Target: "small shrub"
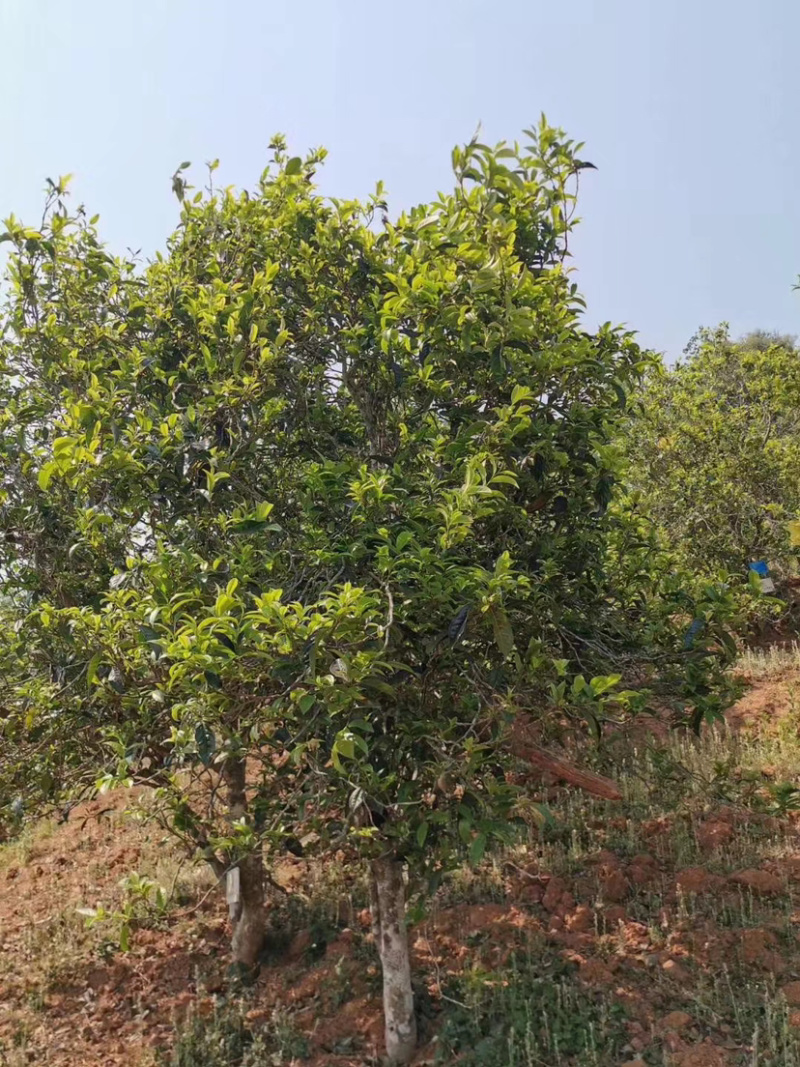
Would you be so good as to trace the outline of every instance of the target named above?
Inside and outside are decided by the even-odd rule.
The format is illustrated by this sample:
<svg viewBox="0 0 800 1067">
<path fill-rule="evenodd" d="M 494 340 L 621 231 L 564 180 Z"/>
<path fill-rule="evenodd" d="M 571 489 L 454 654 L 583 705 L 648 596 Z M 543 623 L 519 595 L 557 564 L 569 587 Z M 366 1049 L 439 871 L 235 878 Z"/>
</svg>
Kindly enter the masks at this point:
<svg viewBox="0 0 800 1067">
<path fill-rule="evenodd" d="M 87 929 L 103 924 L 110 923 L 115 932 L 115 938 L 107 943 L 111 946 L 118 945 L 120 951 L 127 952 L 131 946 L 132 933 L 136 928 L 152 926 L 166 917 L 170 902 L 166 891 L 149 878 L 134 872 L 120 880 L 120 887 L 123 893 L 123 900 L 119 908 L 109 911 L 102 903 L 95 908 L 80 908 L 77 913 L 84 917 Z"/>
</svg>

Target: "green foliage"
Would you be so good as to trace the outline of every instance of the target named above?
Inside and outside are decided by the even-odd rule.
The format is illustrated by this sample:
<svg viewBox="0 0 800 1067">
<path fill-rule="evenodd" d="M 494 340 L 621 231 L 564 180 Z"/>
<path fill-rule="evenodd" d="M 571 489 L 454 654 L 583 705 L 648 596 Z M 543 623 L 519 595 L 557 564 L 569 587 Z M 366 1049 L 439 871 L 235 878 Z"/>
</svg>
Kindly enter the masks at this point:
<svg viewBox="0 0 800 1067">
<path fill-rule="evenodd" d="M 585 990 L 570 979 L 570 966 L 546 956 L 543 944 L 513 954 L 507 967 L 497 972 L 472 972 L 449 991 L 448 1010 L 438 1038 L 437 1063 L 459 1062 L 470 1067 L 534 1067 L 544 1063 L 570 1062 L 579 1067 L 593 1067 L 618 1061 L 622 1049 L 627 1043 L 623 1009 L 602 994 Z"/>
<path fill-rule="evenodd" d="M 80 908 L 77 913 L 83 916 L 88 929 L 98 926 L 109 925 L 115 932 L 115 943 L 122 952 L 130 951 L 134 929 L 152 925 L 165 917 L 169 907 L 170 900 L 164 888 L 148 877 L 133 872 L 121 879 L 120 886 L 123 892 L 123 899 L 119 907 L 110 909 L 101 904 L 93 908 Z"/>
<path fill-rule="evenodd" d="M 585 605 L 563 605 L 559 618 L 565 658 L 552 661 L 558 680 L 548 688 L 552 703 L 572 719 L 585 722 L 598 738 L 605 724 L 643 713 L 669 717 L 674 725 L 687 725 L 695 729 L 718 718 L 738 693 L 738 684 L 728 671 L 738 652 L 732 633 L 741 627 L 741 605 L 731 589 L 723 583 L 714 583 L 692 571 L 676 553 L 668 550 L 660 533 L 643 508 L 641 495 L 619 488 L 607 511 L 601 585 L 602 594 L 587 612 Z"/>
<path fill-rule="evenodd" d="M 565 267 L 581 149 L 542 121 L 521 146 L 470 144 L 454 151 L 455 190 L 378 227 L 385 205 L 381 188 L 365 203 L 322 200 L 312 182 L 325 153 L 290 158 L 281 138 L 255 191 L 188 194 L 183 164 L 173 177 L 182 218 L 165 251 L 144 269 L 108 254 L 82 210 L 70 215 L 61 185 L 53 187 L 39 232 L 6 222 L 11 257 L 0 353 L 2 465 L 0 567 L 7 580 L 0 805 L 20 794 L 30 809 L 76 789 L 140 782 L 156 787 L 161 816 L 175 834 L 222 871 L 266 843 L 272 850 L 314 828 L 323 847 L 348 842 L 369 855 L 389 847 L 420 872 L 437 872 L 464 854 L 477 864 L 492 839 L 510 837 L 516 793 L 508 777 L 508 732 L 519 707 L 601 729 L 604 719 L 643 709 L 650 685 L 676 691 L 683 718 L 706 718 L 721 707 L 720 667 L 727 659 L 724 594 L 671 583 L 666 565 L 634 564 L 623 541 L 637 530 L 616 499 L 622 459 L 612 442 L 640 376 L 651 363 L 629 335 L 607 324 L 590 334 L 581 320 L 583 303 Z M 706 629 L 687 651 L 675 604 Z M 230 784 L 249 760 L 247 790 L 221 801 L 220 777 Z"/>
<path fill-rule="evenodd" d="M 630 482 L 642 493 L 644 510 L 656 521 L 669 546 L 692 571 L 712 577 L 728 573 L 741 586 L 751 561 L 764 559 L 783 576 L 796 570 L 796 550 L 792 543 L 789 524 L 796 521 L 800 512 L 800 484 L 796 476 L 800 457 L 800 365 L 792 339 L 754 333 L 736 343 L 722 327 L 714 331 L 702 331 L 688 351 L 688 358 L 674 367 L 653 370 L 641 395 L 641 410 L 631 419 L 624 441 L 630 464 Z"/>
<path fill-rule="evenodd" d="M 260 1067 L 276 1066 L 307 1059 L 310 1051 L 307 1040 L 297 1033 L 288 1021 L 276 1016 L 268 1026 L 256 1031 L 246 1018 L 247 1003 L 238 1001 L 223 1001 L 216 1004 L 211 1016 L 192 1014 L 177 1031 L 175 1043 L 170 1056 L 161 1055 L 159 1061 L 164 1067 Z"/>
</svg>

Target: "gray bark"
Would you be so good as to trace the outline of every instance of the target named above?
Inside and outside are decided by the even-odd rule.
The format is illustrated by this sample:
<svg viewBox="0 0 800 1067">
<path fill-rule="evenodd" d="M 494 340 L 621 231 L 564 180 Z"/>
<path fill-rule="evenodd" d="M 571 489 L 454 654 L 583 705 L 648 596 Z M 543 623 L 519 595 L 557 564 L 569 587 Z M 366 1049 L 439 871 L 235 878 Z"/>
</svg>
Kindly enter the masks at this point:
<svg viewBox="0 0 800 1067">
<path fill-rule="evenodd" d="M 417 1031 L 412 987 L 408 935 L 405 922 L 405 889 L 402 864 L 394 858 L 384 858 L 371 862 L 372 888 L 373 929 L 377 936 L 377 946 L 382 965 L 386 1052 L 390 1063 L 394 1065 L 405 1065 L 411 1062 L 417 1043 Z"/>
<path fill-rule="evenodd" d="M 263 862 L 260 851 L 240 861 L 240 901 L 234 926 L 232 941 L 232 956 L 234 961 L 251 968 L 256 965 L 265 937 L 264 886 Z"/>
<path fill-rule="evenodd" d="M 265 938 L 265 885 L 263 855 L 260 847 L 254 852 L 241 858 L 238 863 L 239 871 L 240 898 L 233 913 L 232 957 L 235 962 L 252 969 L 256 965 Z M 235 821 L 246 815 L 245 760 L 231 757 L 225 764 L 223 774 L 228 790 L 228 808 L 231 821 Z"/>
</svg>

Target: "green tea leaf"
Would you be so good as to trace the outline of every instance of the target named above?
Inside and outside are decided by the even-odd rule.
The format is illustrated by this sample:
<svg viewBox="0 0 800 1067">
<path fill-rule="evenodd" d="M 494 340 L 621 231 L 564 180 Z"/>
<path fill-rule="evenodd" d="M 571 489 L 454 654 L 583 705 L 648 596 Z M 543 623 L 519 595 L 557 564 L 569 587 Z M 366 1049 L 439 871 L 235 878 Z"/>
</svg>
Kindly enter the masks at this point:
<svg viewBox="0 0 800 1067">
<path fill-rule="evenodd" d="M 513 630 L 509 618 L 503 609 L 496 605 L 492 605 L 490 612 L 495 642 L 498 648 L 504 656 L 510 655 L 514 648 L 515 643 Z"/>
</svg>

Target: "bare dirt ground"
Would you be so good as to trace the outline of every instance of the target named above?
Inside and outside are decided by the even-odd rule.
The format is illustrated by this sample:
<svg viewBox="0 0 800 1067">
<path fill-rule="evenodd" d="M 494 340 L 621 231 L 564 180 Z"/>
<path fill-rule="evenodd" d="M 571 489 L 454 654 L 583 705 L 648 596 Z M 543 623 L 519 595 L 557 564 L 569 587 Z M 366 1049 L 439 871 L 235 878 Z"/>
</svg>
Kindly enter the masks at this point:
<svg viewBox="0 0 800 1067">
<path fill-rule="evenodd" d="M 531 1067 L 657 1067 L 796 1067 L 800 1060 L 800 669 L 789 656 L 747 664 L 751 687 L 729 717 L 731 728 L 709 731 L 701 738 L 621 739 L 596 758 L 595 769 L 615 777 L 624 791 L 622 802 L 602 801 L 542 786 L 559 823 L 473 872 L 459 872 L 428 905 L 414 907 L 412 938 L 423 1039 L 418 1062 Z M 271 905 L 272 932 L 257 985 L 234 999 L 225 1000 L 228 932 L 225 905 L 208 872 L 183 861 L 160 831 L 130 814 L 137 798 L 117 793 L 73 810 L 65 823 L 30 826 L 19 841 L 0 847 L 0 1065 L 42 1064 L 63 1067 L 145 1067 L 159 1063 L 203 1067 L 244 1063 L 357 1066 L 377 1063 L 381 1042 L 380 975 L 360 876 L 339 860 L 325 869 L 288 857 L 274 874 L 285 889 Z M 245 1043 L 263 1030 L 263 1058 L 210 1050 L 222 1031 Z M 109 916 L 93 921 L 90 912 L 102 904 Z"/>
</svg>

